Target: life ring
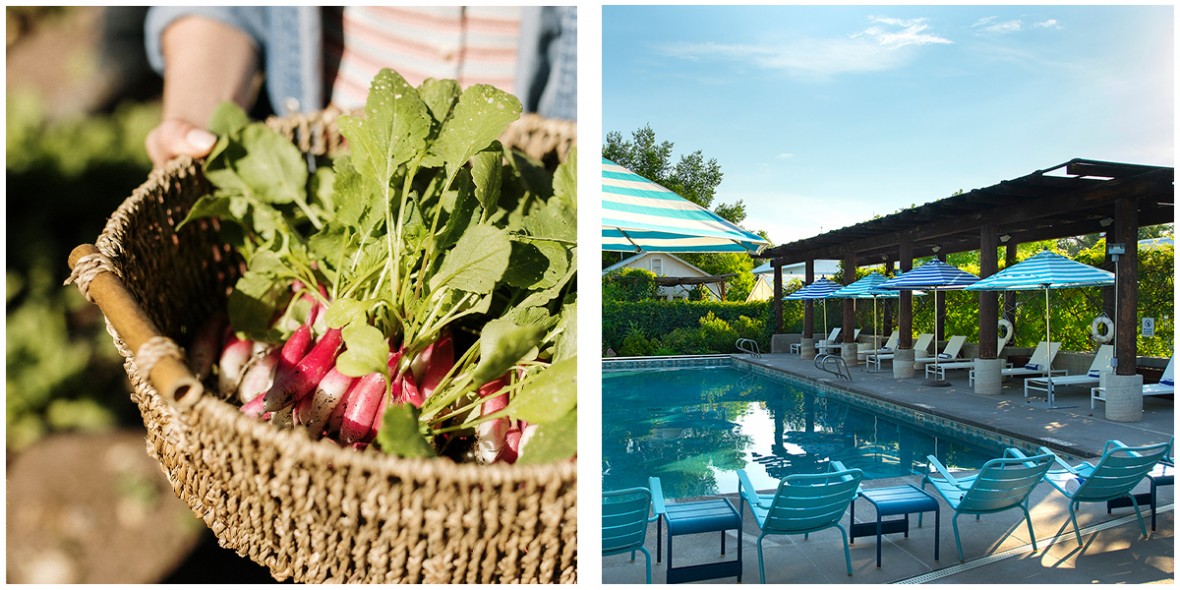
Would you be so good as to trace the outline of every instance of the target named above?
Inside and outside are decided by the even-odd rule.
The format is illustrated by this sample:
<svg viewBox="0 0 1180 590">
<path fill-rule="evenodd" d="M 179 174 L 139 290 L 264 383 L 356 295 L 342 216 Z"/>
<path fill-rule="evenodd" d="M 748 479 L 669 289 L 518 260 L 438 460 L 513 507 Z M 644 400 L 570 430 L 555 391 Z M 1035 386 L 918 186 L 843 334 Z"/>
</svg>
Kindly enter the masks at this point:
<svg viewBox="0 0 1180 590">
<path fill-rule="evenodd" d="M 1092 339 L 1099 344 L 1103 344 L 1108 342 L 1113 339 L 1114 333 L 1114 322 L 1104 315 L 1095 318 L 1090 325 L 1090 334 Z M 1106 327 L 1105 333 L 1100 333 L 1099 327 L 1101 325 Z"/>
<path fill-rule="evenodd" d="M 1008 320 L 1002 317 L 998 322 L 998 337 L 1005 342 L 1009 341 L 1012 337 L 1014 328 L 1012 323 Z"/>
</svg>

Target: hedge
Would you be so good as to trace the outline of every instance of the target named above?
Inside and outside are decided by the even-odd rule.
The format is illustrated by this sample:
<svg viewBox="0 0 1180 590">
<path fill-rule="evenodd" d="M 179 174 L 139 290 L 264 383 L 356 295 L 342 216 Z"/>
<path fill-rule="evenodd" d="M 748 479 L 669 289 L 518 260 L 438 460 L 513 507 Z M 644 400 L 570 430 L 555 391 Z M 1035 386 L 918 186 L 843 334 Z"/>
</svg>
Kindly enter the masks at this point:
<svg viewBox="0 0 1180 590">
<path fill-rule="evenodd" d="M 756 321 L 761 320 L 764 326 L 761 334 L 754 338 L 765 351 L 769 349 L 770 334 L 773 329 L 773 313 L 770 302 L 719 302 L 713 301 L 653 300 L 640 302 L 607 301 L 603 303 L 602 321 L 603 325 L 603 348 L 618 351 L 623 348 L 623 344 L 629 333 L 639 332 L 648 340 L 661 339 L 678 329 L 696 330 L 701 328 L 701 319 L 711 313 L 735 328 L 744 323 L 738 319 L 743 316 Z"/>
</svg>

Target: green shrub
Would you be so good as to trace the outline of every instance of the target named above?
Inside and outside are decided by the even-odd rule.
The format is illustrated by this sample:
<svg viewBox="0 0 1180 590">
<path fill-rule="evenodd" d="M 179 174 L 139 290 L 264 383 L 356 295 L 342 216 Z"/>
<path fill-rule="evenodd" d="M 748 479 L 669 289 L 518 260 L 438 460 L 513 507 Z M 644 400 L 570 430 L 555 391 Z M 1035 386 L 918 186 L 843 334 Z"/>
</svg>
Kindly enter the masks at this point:
<svg viewBox="0 0 1180 590">
<path fill-rule="evenodd" d="M 651 356 L 655 349 L 655 344 L 650 340 L 637 328 L 634 328 L 627 333 L 617 353 L 621 356 Z"/>
<path fill-rule="evenodd" d="M 700 328 L 681 327 L 674 330 L 660 339 L 660 350 L 666 354 L 678 355 L 691 354 L 709 354 L 709 348 L 704 339 L 704 331 Z"/>
<path fill-rule="evenodd" d="M 699 320 L 700 328 L 700 338 L 709 353 L 725 353 L 734 351 L 738 333 L 724 320 L 717 317 L 711 311 Z"/>
<path fill-rule="evenodd" d="M 649 270 L 637 268 L 624 268 L 610 273 L 603 277 L 603 301 L 620 301 L 637 302 L 659 299 L 658 287 L 655 282 L 656 276 Z"/>
</svg>

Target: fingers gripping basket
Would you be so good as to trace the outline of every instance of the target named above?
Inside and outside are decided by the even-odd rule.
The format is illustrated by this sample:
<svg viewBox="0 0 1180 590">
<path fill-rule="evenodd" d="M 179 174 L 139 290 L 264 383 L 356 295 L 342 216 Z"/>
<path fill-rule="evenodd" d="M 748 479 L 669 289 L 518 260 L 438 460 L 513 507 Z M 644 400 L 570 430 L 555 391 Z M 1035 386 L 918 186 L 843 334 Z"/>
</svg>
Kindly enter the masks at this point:
<svg viewBox="0 0 1180 590">
<path fill-rule="evenodd" d="M 138 405 L 148 432 L 147 451 L 159 461 L 174 490 L 215 533 L 221 544 L 269 568 L 275 579 L 309 582 L 492 583 L 567 583 L 576 581 L 576 464 L 569 462 L 540 466 L 454 464 L 448 460 L 404 460 L 374 452 L 358 452 L 249 419 L 228 403 L 200 392 L 201 386 L 179 359 L 179 348 L 209 316 L 224 309 L 227 292 L 239 273 L 237 256 L 215 240 L 215 221 L 174 230 L 192 204 L 210 189 L 198 164 L 183 158 L 156 172 L 115 211 L 95 246 L 80 246 L 70 257 L 79 288 L 103 310 L 133 386 L 132 401 Z M 525 116 L 504 136 L 504 143 L 555 164 L 574 141 L 574 125 Z M 278 119 L 269 122 L 310 155 L 330 155 L 342 145 L 332 112 L 305 117 Z"/>
</svg>

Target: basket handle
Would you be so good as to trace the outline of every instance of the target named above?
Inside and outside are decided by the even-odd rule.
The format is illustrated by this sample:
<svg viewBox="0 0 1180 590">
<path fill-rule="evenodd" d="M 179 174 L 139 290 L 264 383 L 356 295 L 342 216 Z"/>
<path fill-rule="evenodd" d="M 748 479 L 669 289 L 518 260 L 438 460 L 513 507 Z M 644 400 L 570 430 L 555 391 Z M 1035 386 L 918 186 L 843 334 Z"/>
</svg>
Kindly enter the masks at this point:
<svg viewBox="0 0 1180 590">
<path fill-rule="evenodd" d="M 154 323 L 145 313 L 117 275 L 104 268 L 98 267 L 85 285 L 78 284 L 88 298 L 99 307 L 119 336 L 136 355 L 136 360 L 143 356 L 144 344 L 152 345 L 167 338 L 162 336 Z M 182 408 L 194 406 L 204 392 L 204 387 L 182 360 L 176 356 L 165 354 L 159 356 L 152 362 L 147 376 L 155 389 L 172 404 Z M 80 261 L 87 257 L 101 256 L 100 252 L 93 244 L 83 244 L 74 249 L 69 256 L 70 270 L 76 270 Z"/>
</svg>

